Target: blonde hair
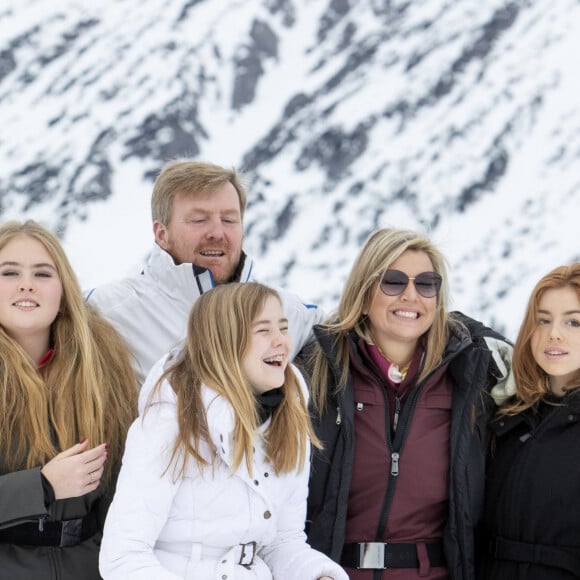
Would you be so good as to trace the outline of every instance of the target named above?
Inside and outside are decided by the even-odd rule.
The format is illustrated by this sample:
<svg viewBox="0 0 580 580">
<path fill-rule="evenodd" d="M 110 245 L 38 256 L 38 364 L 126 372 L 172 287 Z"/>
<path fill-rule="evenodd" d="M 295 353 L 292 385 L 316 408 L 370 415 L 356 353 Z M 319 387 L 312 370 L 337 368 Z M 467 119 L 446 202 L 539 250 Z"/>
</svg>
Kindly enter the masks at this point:
<svg viewBox="0 0 580 580">
<path fill-rule="evenodd" d="M 537 402 L 545 397 L 551 392 L 545 371 L 539 366 L 534 357 L 531 345 L 532 338 L 537 326 L 537 316 L 540 302 L 546 291 L 555 289 L 570 288 L 575 291 L 580 300 L 580 263 L 574 263 L 567 266 L 559 266 L 541 278 L 532 291 L 513 351 L 512 367 L 516 385 L 516 395 L 504 403 L 500 410 L 502 414 L 515 415 L 531 407 Z M 580 368 L 576 375 L 564 390 L 569 390 L 580 387 Z"/>
<path fill-rule="evenodd" d="M 242 370 L 242 361 L 248 348 L 253 324 L 269 297 L 280 298 L 275 290 L 257 283 L 231 283 L 218 286 L 205 293 L 194 303 L 189 318 L 186 345 L 176 360 L 161 377 L 154 392 L 159 389 L 163 380 L 167 379 L 176 393 L 179 432 L 174 445 L 170 465 L 180 463 L 177 470 L 178 477 L 184 474 L 191 457 L 201 470 L 207 463 L 198 450 L 199 445 L 203 440 L 212 447 L 202 395 L 202 385 L 206 385 L 228 401 L 234 411 L 235 421 L 233 436 L 234 444 L 232 472 L 236 470 L 244 459 L 251 474 L 256 431 L 259 424 L 256 397 Z M 303 468 L 308 448 L 308 438 L 315 445 L 320 446 L 313 432 L 304 395 L 294 371 L 288 366 L 285 371 L 284 398 L 275 410 L 264 437 L 267 456 L 277 474 Z"/>
<path fill-rule="evenodd" d="M 243 218 L 247 203 L 247 198 L 241 176 L 234 168 L 227 169 L 217 165 L 205 162 L 185 159 L 179 159 L 167 163 L 162 169 L 155 182 L 151 202 L 152 220 L 167 225 L 170 219 L 174 200 L 177 196 L 195 197 L 201 194 L 212 193 L 227 183 L 231 183 L 236 190 L 239 200 L 241 217 Z"/>
<path fill-rule="evenodd" d="M 87 437 L 90 447 L 107 441 L 109 448 L 104 479 L 109 480 L 111 467 L 120 462 L 127 430 L 137 413 L 137 384 L 128 349 L 115 329 L 86 304 L 76 277 L 60 243 L 54 235 L 31 219 L 23 223 L 10 221 L 0 228 L 0 250 L 16 237 L 28 237 L 41 243 L 54 262 L 62 287 L 61 308 L 51 326 L 53 355 L 40 374 L 34 363 L 19 344 L 6 333 L 0 322 L 0 402 L 1 416 L 0 447 L 11 452 L 5 454 L 6 469 L 13 470 L 43 465 L 61 451 Z"/>
<path fill-rule="evenodd" d="M 371 304 L 376 292 L 380 292 L 378 281 L 389 266 L 407 251 L 424 252 L 429 258 L 433 266 L 433 270 L 442 277 L 441 287 L 437 297 L 435 318 L 426 335 L 426 350 L 424 363 L 418 378 L 419 381 L 429 374 L 441 361 L 449 337 L 450 325 L 457 324 L 448 317 L 447 305 L 449 293 L 445 258 L 441 252 L 435 247 L 427 236 L 413 231 L 390 229 L 381 229 L 370 235 L 355 260 L 345 285 L 338 307 L 336 320 L 327 322 L 326 328 L 334 337 L 338 358 L 337 364 L 340 374 L 336 387 L 339 391 L 345 388 L 349 372 L 349 359 L 347 334 L 352 331 L 368 343 L 373 343 L 368 318 L 364 313 Z M 310 385 L 314 404 L 317 411 L 322 413 L 326 405 L 328 386 L 330 377 L 328 364 L 319 344 L 315 342 L 309 366 L 312 370 Z"/>
</svg>

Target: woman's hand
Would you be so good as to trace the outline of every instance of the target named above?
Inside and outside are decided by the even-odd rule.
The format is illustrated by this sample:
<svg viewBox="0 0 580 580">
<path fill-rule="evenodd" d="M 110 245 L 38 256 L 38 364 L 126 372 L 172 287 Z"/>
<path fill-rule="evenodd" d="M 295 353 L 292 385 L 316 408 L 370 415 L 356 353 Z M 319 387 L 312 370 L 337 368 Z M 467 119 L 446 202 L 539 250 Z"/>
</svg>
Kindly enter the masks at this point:
<svg viewBox="0 0 580 580">
<path fill-rule="evenodd" d="M 103 473 L 104 465 L 107 457 L 106 444 L 102 444 L 86 451 L 87 439 L 58 454 L 41 469 L 42 473 L 50 483 L 54 491 L 55 499 L 61 499 L 82 496 L 94 490 L 98 487 Z"/>
</svg>

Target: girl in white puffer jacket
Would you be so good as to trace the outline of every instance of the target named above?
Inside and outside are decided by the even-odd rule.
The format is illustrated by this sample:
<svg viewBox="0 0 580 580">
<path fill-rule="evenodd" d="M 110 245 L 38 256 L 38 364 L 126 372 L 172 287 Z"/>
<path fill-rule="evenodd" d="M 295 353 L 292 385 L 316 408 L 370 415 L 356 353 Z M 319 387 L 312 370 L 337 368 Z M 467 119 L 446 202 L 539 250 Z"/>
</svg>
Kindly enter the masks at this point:
<svg viewBox="0 0 580 580">
<path fill-rule="evenodd" d="M 341 567 L 306 543 L 304 529 L 311 440 L 319 445 L 312 431 L 307 410 L 307 393 L 302 376 L 288 362 L 291 348 L 287 323 L 277 292 L 258 283 L 224 284 L 202 295 L 193 306 L 188 323 L 188 337 L 184 349 L 168 355 L 153 367 L 145 388 L 155 385 L 142 413 L 129 431 L 117 490 L 106 521 L 100 557 L 100 571 L 105 579 L 194 580 L 286 580 L 349 579 Z"/>
</svg>

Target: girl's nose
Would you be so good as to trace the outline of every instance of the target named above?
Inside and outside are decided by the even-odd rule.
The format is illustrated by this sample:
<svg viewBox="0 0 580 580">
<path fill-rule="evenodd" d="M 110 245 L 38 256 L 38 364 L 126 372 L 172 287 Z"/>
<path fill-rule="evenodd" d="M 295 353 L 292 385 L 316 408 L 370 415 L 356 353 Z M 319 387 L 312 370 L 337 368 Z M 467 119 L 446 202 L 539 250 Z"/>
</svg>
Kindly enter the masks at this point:
<svg viewBox="0 0 580 580">
<path fill-rule="evenodd" d="M 20 291 L 27 292 L 25 291 L 33 292 L 35 289 L 35 287 L 32 281 L 33 280 L 22 280 L 19 287 Z"/>
</svg>

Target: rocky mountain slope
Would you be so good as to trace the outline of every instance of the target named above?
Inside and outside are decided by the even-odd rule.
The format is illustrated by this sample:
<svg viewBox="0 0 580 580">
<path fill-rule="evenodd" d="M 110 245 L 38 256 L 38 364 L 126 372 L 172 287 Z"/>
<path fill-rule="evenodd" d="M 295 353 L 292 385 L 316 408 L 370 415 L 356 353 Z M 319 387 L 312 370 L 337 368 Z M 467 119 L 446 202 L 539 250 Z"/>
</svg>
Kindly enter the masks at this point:
<svg viewBox="0 0 580 580">
<path fill-rule="evenodd" d="M 148 205 L 153 177 L 166 160 L 185 154 L 236 167 L 247 173 L 250 196 L 246 247 L 258 261 L 261 279 L 288 287 L 332 309 L 355 254 L 370 231 L 383 225 L 427 230 L 450 258 L 453 305 L 514 335 L 527 297 L 537 278 L 557 264 L 579 259 L 580 165 L 579 49 L 580 9 L 579 1 L 435 0 L 104 0 L 89 3 L 78 0 L 7 0 L 0 10 L 0 218 L 36 217 L 62 234 L 85 287 L 123 275 L 144 257 L 152 240 Z"/>
</svg>

